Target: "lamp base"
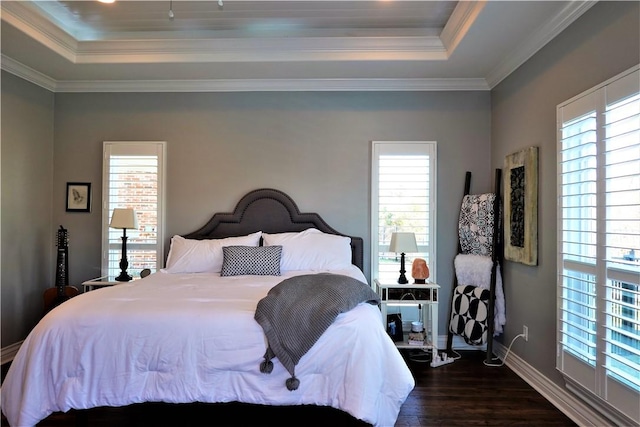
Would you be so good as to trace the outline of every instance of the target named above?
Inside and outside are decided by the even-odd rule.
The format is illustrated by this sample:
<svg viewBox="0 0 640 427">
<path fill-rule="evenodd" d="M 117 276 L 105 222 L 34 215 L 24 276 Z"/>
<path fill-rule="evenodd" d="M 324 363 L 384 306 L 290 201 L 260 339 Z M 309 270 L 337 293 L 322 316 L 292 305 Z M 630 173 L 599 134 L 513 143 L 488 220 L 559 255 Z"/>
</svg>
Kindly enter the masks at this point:
<svg viewBox="0 0 640 427">
<path fill-rule="evenodd" d="M 124 282 L 133 280 L 132 279 L 132 276 L 129 275 L 125 272 L 121 272 L 120 275 L 115 278 L 116 281 L 120 281 Z"/>
<path fill-rule="evenodd" d="M 121 272 L 119 276 L 114 279 L 117 281 L 125 282 L 133 280 L 131 276 L 127 273 L 127 271 L 129 264 L 127 258 L 127 243 L 126 228 L 123 229 L 122 244 L 122 256 L 119 265 Z"/>
<path fill-rule="evenodd" d="M 401 253 L 401 262 L 400 275 L 398 281 L 399 284 L 407 284 L 408 280 L 405 275 L 406 272 L 405 267 L 405 253 Z"/>
</svg>

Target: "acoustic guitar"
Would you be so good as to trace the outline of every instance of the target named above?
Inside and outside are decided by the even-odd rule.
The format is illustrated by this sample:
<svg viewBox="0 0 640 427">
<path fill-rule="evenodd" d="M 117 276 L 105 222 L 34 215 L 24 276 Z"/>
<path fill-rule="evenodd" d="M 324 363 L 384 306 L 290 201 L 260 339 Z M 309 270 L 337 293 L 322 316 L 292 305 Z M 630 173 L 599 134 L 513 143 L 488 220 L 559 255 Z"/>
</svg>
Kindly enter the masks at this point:
<svg viewBox="0 0 640 427">
<path fill-rule="evenodd" d="M 45 314 L 65 301 L 79 294 L 77 287 L 69 286 L 68 269 L 68 231 L 60 225 L 57 240 L 57 256 L 55 282 L 55 287 L 49 288 L 44 292 L 44 310 Z"/>
</svg>

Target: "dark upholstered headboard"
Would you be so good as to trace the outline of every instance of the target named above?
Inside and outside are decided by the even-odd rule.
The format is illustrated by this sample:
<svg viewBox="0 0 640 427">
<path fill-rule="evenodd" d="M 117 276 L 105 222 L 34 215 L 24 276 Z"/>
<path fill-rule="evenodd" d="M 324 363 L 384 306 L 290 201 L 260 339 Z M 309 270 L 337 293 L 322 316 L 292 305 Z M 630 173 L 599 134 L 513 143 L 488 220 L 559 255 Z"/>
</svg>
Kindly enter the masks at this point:
<svg viewBox="0 0 640 427">
<path fill-rule="evenodd" d="M 232 213 L 216 213 L 203 227 L 198 230 L 182 236 L 191 239 L 211 239 L 245 235 L 259 231 L 267 233 L 298 232 L 310 228 L 315 228 L 326 233 L 345 236 L 331 227 L 316 213 L 301 213 L 293 200 L 286 194 L 281 191 L 273 189 L 257 189 L 246 194 L 238 203 Z M 363 271 L 363 239 L 358 237 L 346 236 L 351 238 L 352 263 Z"/>
</svg>

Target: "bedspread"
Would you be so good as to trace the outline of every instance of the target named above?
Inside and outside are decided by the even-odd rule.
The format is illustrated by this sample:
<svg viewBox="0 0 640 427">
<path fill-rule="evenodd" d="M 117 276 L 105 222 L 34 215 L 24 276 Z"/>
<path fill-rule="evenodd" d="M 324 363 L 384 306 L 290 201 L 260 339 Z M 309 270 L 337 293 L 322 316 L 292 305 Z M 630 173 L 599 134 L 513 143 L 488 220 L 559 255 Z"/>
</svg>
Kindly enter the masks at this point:
<svg viewBox="0 0 640 427">
<path fill-rule="evenodd" d="M 374 425 L 391 426 L 395 423 L 400 407 L 414 386 L 414 380 L 399 352 L 382 327 L 379 309 L 374 305 L 363 303 L 340 315 L 296 366 L 296 375 L 302 382 L 295 392 L 282 387 L 289 374 L 282 366 L 266 376 L 258 369 L 267 346 L 263 331 L 254 318 L 257 303 L 274 286 L 286 277 L 310 272 L 292 272 L 282 276 L 235 276 L 222 278 L 217 274 L 171 274 L 159 272 L 140 280 L 82 294 L 64 303 L 47 314 L 27 337 L 18 352 L 2 385 L 1 407 L 11 426 L 32 426 L 53 412 L 104 406 L 120 406 L 149 401 L 175 403 L 202 402 L 240 402 L 270 405 L 293 405 L 308 404 L 334 407 Z M 362 273 L 355 268 L 344 273 L 363 280 Z"/>
</svg>

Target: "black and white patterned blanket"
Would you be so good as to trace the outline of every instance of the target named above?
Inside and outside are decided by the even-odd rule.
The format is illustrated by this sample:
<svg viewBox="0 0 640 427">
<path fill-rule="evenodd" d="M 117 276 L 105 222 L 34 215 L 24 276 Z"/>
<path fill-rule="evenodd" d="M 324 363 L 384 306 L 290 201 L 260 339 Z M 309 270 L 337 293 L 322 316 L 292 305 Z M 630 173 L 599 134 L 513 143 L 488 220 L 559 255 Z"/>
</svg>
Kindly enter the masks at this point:
<svg viewBox="0 0 640 427">
<path fill-rule="evenodd" d="M 455 288 L 452 300 L 452 312 L 449 327 L 450 332 L 460 336 L 470 345 L 481 345 L 487 343 L 488 327 L 488 307 L 490 296 L 489 290 L 477 286 L 467 285 L 460 285 Z"/>
<path fill-rule="evenodd" d="M 459 241 L 462 249 L 462 253 L 479 255 L 491 257 L 493 250 L 492 244 L 493 240 L 495 215 L 494 210 L 494 203 L 496 196 L 494 193 L 488 193 L 476 195 L 464 195 L 461 207 L 458 226 L 459 232 Z"/>
<path fill-rule="evenodd" d="M 260 367 L 261 372 L 270 373 L 273 368 L 272 358 L 276 356 L 292 376 L 285 384 L 290 391 L 298 388 L 299 381 L 295 376 L 295 366 L 301 358 L 315 343 L 340 313 L 347 312 L 362 302 L 379 304 L 380 300 L 377 294 L 366 284 L 349 276 L 329 273 L 299 275 L 284 280 L 270 290 L 267 295 L 258 303 L 255 314 L 256 321 L 262 326 L 268 342 L 268 347 Z"/>
</svg>

